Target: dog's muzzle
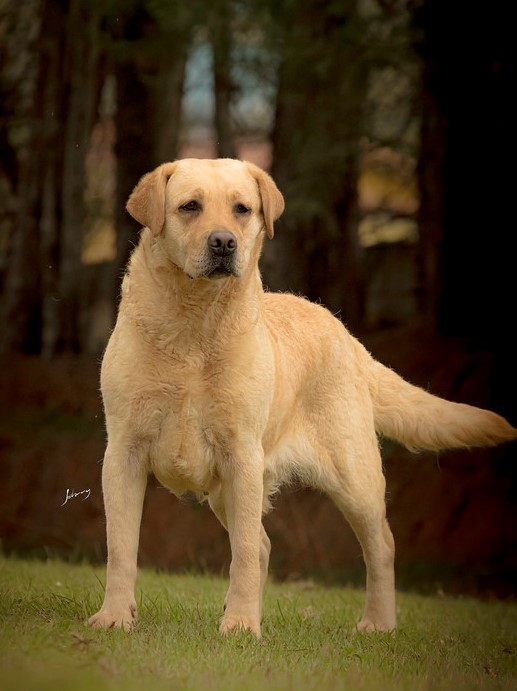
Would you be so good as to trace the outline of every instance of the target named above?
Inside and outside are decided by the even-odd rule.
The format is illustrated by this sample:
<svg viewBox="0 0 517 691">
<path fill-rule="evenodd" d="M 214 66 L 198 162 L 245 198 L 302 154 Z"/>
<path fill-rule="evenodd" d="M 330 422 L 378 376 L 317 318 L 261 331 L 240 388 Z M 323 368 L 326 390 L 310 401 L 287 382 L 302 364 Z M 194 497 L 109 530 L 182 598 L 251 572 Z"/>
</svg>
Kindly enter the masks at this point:
<svg viewBox="0 0 517 691">
<path fill-rule="evenodd" d="M 205 275 L 209 278 L 217 278 L 226 277 L 230 275 L 239 275 L 236 266 L 236 252 L 238 244 L 237 239 L 233 233 L 225 231 L 212 231 L 208 237 L 207 241 L 208 261 L 207 270 Z"/>
</svg>

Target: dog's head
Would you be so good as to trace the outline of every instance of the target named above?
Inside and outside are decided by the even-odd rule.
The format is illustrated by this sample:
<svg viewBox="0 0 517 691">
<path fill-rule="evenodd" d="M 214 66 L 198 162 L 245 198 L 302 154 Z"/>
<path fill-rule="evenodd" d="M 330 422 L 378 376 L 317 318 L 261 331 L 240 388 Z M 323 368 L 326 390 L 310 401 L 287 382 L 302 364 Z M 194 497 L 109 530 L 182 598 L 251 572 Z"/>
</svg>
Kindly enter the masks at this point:
<svg viewBox="0 0 517 691">
<path fill-rule="evenodd" d="M 230 159 L 183 159 L 172 163 L 165 163 L 142 177 L 130 197 L 126 208 L 137 221 L 150 229 L 170 260 L 192 278 L 211 279 L 242 275 L 256 248 L 261 246 L 264 233 L 273 238 L 273 225 L 284 209 L 283 197 L 270 176 L 252 163 Z"/>
</svg>

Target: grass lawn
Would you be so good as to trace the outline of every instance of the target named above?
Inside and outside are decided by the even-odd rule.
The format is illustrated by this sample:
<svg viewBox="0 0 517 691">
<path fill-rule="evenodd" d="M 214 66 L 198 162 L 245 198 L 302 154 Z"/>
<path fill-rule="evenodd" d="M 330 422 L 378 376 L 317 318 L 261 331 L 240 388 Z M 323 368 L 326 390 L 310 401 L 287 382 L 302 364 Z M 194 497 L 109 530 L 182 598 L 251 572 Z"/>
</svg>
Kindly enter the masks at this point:
<svg viewBox="0 0 517 691">
<path fill-rule="evenodd" d="M 101 605 L 105 570 L 87 565 L 71 565 L 56 561 L 42 562 L 0 557 L 0 687 L 5 691 L 59 690 L 64 689 L 101 691 L 115 689 L 156 691 L 164 689 L 206 690 L 210 691 L 307 689 L 317 691 L 393 690 L 402 691 L 517 689 L 517 602 L 483 602 L 468 598 L 428 597 L 403 594 L 398 595 L 399 629 L 395 634 L 353 634 L 353 624 L 361 615 L 364 593 L 360 590 L 323 587 L 313 583 L 268 584 L 266 595 L 262 641 L 243 633 L 224 639 L 217 631 L 227 580 L 208 576 L 159 574 L 143 570 L 138 579 L 139 625 L 130 635 L 119 631 L 96 631 L 84 626 L 85 619 Z"/>
</svg>

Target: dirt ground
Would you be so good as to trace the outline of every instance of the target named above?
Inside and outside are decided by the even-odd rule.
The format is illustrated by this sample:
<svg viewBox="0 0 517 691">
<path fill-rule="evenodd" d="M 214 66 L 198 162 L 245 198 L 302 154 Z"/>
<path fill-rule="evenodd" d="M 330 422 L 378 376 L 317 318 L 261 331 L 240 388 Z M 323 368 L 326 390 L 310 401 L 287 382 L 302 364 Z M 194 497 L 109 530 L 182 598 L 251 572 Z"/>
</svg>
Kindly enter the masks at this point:
<svg viewBox="0 0 517 691">
<path fill-rule="evenodd" d="M 4 552 L 100 561 L 105 558 L 104 522 L 100 476 L 105 442 L 102 408 L 98 387 L 99 361 L 93 358 L 59 358 L 49 362 L 22 356 L 0 359 L 0 536 Z M 423 591 L 461 592 L 512 598 L 517 591 L 517 471 L 515 443 L 492 450 L 413 455 L 386 440 L 382 443 L 387 485 L 388 514 L 397 545 L 398 587 Z M 264 522 L 272 540 L 271 572 L 276 578 L 320 578 L 333 582 L 363 583 L 364 573 L 359 545 L 342 517 L 326 497 L 299 487 L 282 491 Z M 167 570 L 205 569 L 226 575 L 230 558 L 227 535 L 207 508 L 188 496 L 178 500 L 151 478 L 146 497 L 141 535 L 140 564 Z M 376 356 L 414 382 L 452 399 L 487 406 L 493 359 L 489 353 L 468 353 L 459 342 L 430 340 L 414 330 L 395 329 L 374 335 L 365 343 Z"/>
</svg>

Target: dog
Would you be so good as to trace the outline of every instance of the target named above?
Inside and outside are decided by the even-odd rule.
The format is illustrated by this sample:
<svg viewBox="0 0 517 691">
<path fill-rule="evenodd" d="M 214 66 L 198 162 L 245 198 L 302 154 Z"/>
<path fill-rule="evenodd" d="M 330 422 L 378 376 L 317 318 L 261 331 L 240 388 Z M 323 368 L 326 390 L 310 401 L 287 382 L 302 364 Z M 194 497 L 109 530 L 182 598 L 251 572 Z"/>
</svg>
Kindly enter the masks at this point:
<svg viewBox="0 0 517 691">
<path fill-rule="evenodd" d="M 367 570 L 365 612 L 356 627 L 359 631 L 390 631 L 395 628 L 394 541 L 386 519 L 385 486 L 377 435 L 388 436 L 412 450 L 496 445 L 517 438 L 517 429 L 493 412 L 441 399 L 411 384 L 374 359 L 326 308 L 290 294 L 264 292 L 258 265 L 264 238 L 273 238 L 274 224 L 284 210 L 284 199 L 270 175 L 251 163 L 232 159 L 184 159 L 162 165 L 142 177 L 129 198 L 126 209 L 143 227 L 139 243 L 133 253 L 123 282 L 118 317 L 102 361 L 101 383 L 107 430 L 107 445 L 102 472 L 108 552 L 105 598 L 100 611 L 88 620 L 93 627 L 131 629 L 137 618 L 135 588 L 140 524 L 147 477 L 151 473 L 177 496 L 189 491 L 205 498 L 229 535 L 232 556 L 221 633 L 247 629 L 260 638 L 261 610 L 271 545 L 261 522 L 280 486 L 295 479 L 327 493 L 350 523 L 361 545 Z"/>
</svg>

